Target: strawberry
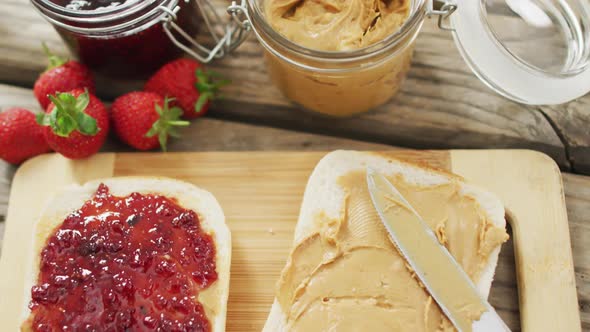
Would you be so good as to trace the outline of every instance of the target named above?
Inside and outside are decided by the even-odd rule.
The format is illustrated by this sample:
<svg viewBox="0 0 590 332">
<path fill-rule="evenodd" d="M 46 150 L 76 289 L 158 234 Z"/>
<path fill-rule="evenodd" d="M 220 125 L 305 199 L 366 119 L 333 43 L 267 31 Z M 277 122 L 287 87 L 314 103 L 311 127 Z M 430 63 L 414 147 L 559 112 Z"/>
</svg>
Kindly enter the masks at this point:
<svg viewBox="0 0 590 332">
<path fill-rule="evenodd" d="M 126 94 L 116 99 L 112 105 L 111 112 L 115 131 L 121 140 L 133 147 L 140 150 L 148 150 L 160 146 L 165 152 L 168 136 L 179 137 L 175 127 L 180 126 L 188 126 L 190 122 L 178 120 L 182 114 L 181 108 L 169 106 L 171 99 L 162 97 L 158 94 L 150 92 L 139 91 Z"/>
<path fill-rule="evenodd" d="M 186 59 L 179 59 L 168 63 L 162 67 L 149 79 L 144 87 L 144 90 L 157 93 L 165 97 L 171 97 L 176 99 L 172 106 L 182 107 L 184 118 L 196 118 L 205 114 L 209 108 L 210 102 L 218 97 L 218 92 L 221 87 L 230 83 L 230 81 L 221 79 L 217 73 L 203 71 L 200 64 L 194 60 Z"/>
<path fill-rule="evenodd" d="M 99 151 L 106 139 L 109 129 L 109 120 L 107 110 L 99 99 L 87 91 L 78 89 L 65 93 L 60 93 L 49 97 L 52 102 L 46 109 L 46 113 L 38 115 L 37 122 L 44 126 L 44 136 L 49 146 L 66 157 L 73 159 L 79 159 L 88 157 Z"/>
<path fill-rule="evenodd" d="M 51 53 L 44 43 L 43 48 L 49 59 L 49 66 L 38 78 L 34 85 L 34 94 L 43 109 L 47 108 L 51 102 L 48 96 L 53 95 L 59 92 L 65 92 L 77 89 L 88 89 L 93 95 L 95 92 L 95 83 L 92 74 L 87 67 L 76 61 L 69 60 L 65 60 Z"/>
<path fill-rule="evenodd" d="M 37 155 L 50 151 L 49 147 L 45 141 L 42 128 L 35 121 L 35 116 L 31 111 L 21 108 L 11 108 L 0 113 L 0 158 L 10 163 L 18 164 L 25 160 Z"/>
</svg>

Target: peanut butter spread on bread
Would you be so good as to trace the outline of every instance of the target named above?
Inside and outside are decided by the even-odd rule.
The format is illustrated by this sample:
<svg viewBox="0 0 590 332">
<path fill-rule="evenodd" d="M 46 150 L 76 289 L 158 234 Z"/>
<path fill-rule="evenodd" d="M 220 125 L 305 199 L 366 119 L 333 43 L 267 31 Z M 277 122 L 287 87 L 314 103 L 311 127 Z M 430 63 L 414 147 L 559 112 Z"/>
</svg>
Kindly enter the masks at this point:
<svg viewBox="0 0 590 332">
<path fill-rule="evenodd" d="M 346 193 L 342 211 L 339 218 L 329 218 L 322 214 L 317 215 L 315 232 L 295 245 L 277 285 L 277 300 L 286 314 L 286 330 L 291 331 L 454 331 L 453 327 L 392 243 L 370 200 L 364 171 L 352 171 L 339 178 L 338 183 Z M 389 178 L 435 232 L 439 240 L 451 253 L 473 281 L 477 282 L 488 261 L 492 251 L 508 239 L 505 229 L 493 225 L 477 201 L 468 195 L 460 193 L 460 185 L 455 179 L 447 183 L 428 187 L 417 186 L 404 182 L 400 176 Z M 481 313 L 480 307 L 465 305 L 467 317 L 475 321 Z"/>
</svg>

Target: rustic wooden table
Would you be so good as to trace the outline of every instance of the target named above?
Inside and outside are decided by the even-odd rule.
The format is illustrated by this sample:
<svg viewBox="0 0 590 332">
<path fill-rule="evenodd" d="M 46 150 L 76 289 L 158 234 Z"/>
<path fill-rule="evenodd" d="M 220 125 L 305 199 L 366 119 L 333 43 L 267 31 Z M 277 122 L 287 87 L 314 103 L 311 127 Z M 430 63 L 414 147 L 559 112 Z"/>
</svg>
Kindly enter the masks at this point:
<svg viewBox="0 0 590 332">
<path fill-rule="evenodd" d="M 412 68 L 400 94 L 386 105 L 374 111 L 354 118 L 335 120 L 300 112 L 269 81 L 259 44 L 252 35 L 234 55 L 209 66 L 235 81 L 225 90 L 226 99 L 216 104 L 207 116 L 194 122 L 184 133 L 183 139 L 173 141 L 169 150 L 185 151 L 311 150 L 356 149 L 391 149 L 391 145 L 414 148 L 531 148 L 546 153 L 558 163 L 563 173 L 582 324 L 583 330 L 590 330 L 590 215 L 590 177 L 579 174 L 590 175 L 590 94 L 566 105 L 547 107 L 532 107 L 510 102 L 491 91 L 472 74 L 459 55 L 449 34 L 436 28 L 434 19 L 426 22 L 418 39 Z M 57 53 L 65 55 L 67 51 L 55 31 L 34 10 L 27 0 L 2 0 L 0 4 L 0 36 L 0 110 L 14 105 L 40 110 L 31 90 L 33 83 L 47 63 L 39 45 L 43 40 Z M 513 328 L 518 329 L 518 304 L 515 297 L 514 265 L 502 267 L 498 272 L 501 285 L 491 295 L 493 303 Z M 16 168 L 0 161 L 0 246 L 2 237 L 11 180 Z M 98 95 L 108 101 L 125 91 L 137 89 L 142 82 L 113 82 L 101 79 L 98 84 Z M 112 139 L 105 147 L 104 151 L 131 151 Z M 511 255 L 509 247 L 502 252 Z"/>
</svg>

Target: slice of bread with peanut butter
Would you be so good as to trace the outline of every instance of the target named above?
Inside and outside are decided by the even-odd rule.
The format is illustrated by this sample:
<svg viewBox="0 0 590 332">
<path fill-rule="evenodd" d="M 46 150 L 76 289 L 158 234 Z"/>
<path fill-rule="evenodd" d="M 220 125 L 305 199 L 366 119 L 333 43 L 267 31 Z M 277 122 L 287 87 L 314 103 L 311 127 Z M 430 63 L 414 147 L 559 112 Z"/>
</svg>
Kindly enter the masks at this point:
<svg viewBox="0 0 590 332">
<path fill-rule="evenodd" d="M 503 205 L 493 194 L 464 182 L 462 178 L 448 173 L 411 164 L 373 153 L 349 151 L 335 151 L 324 157 L 317 165 L 308 182 L 295 231 L 294 244 L 276 287 L 275 299 L 263 331 L 408 331 L 448 331 L 455 330 L 393 245 L 371 202 L 365 178 L 367 165 L 385 175 L 401 192 L 436 233 L 440 242 L 444 244 L 471 278 L 482 296 L 488 297 L 501 245 L 509 238 L 506 232 Z"/>
</svg>

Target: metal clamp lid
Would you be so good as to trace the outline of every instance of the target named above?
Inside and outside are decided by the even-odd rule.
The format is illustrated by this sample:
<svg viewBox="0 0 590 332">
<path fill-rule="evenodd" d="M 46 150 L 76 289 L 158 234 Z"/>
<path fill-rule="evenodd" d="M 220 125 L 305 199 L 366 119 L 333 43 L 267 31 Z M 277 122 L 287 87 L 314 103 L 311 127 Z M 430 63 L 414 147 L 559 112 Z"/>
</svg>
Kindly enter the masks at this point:
<svg viewBox="0 0 590 332">
<path fill-rule="evenodd" d="M 457 5 L 453 3 L 443 0 L 433 0 L 427 2 L 427 11 L 426 13 L 429 17 L 434 15 L 438 16 L 438 27 L 442 30 L 449 31 L 453 31 L 453 29 L 444 23 L 457 9 Z"/>
<path fill-rule="evenodd" d="M 245 0 L 242 0 L 241 5 L 236 5 L 235 0 L 228 9 L 228 13 L 232 16 L 232 20 L 226 23 L 221 18 L 210 1 L 206 0 L 195 0 L 197 4 L 202 17 L 215 43 L 212 48 L 203 45 L 188 34 L 176 23 L 177 13 L 181 9 L 177 2 L 173 2 L 168 6 L 157 7 L 165 13 L 161 19 L 164 31 L 175 45 L 190 55 L 202 62 L 207 63 L 213 60 L 222 58 L 241 44 L 247 36 L 251 28 L 247 21 L 240 21 L 239 17 L 242 13 L 246 13 L 245 4 Z M 173 32 L 176 32 L 192 45 L 194 48 L 188 47 L 178 40 Z M 191 0 L 179 0 L 187 3 Z"/>
</svg>

